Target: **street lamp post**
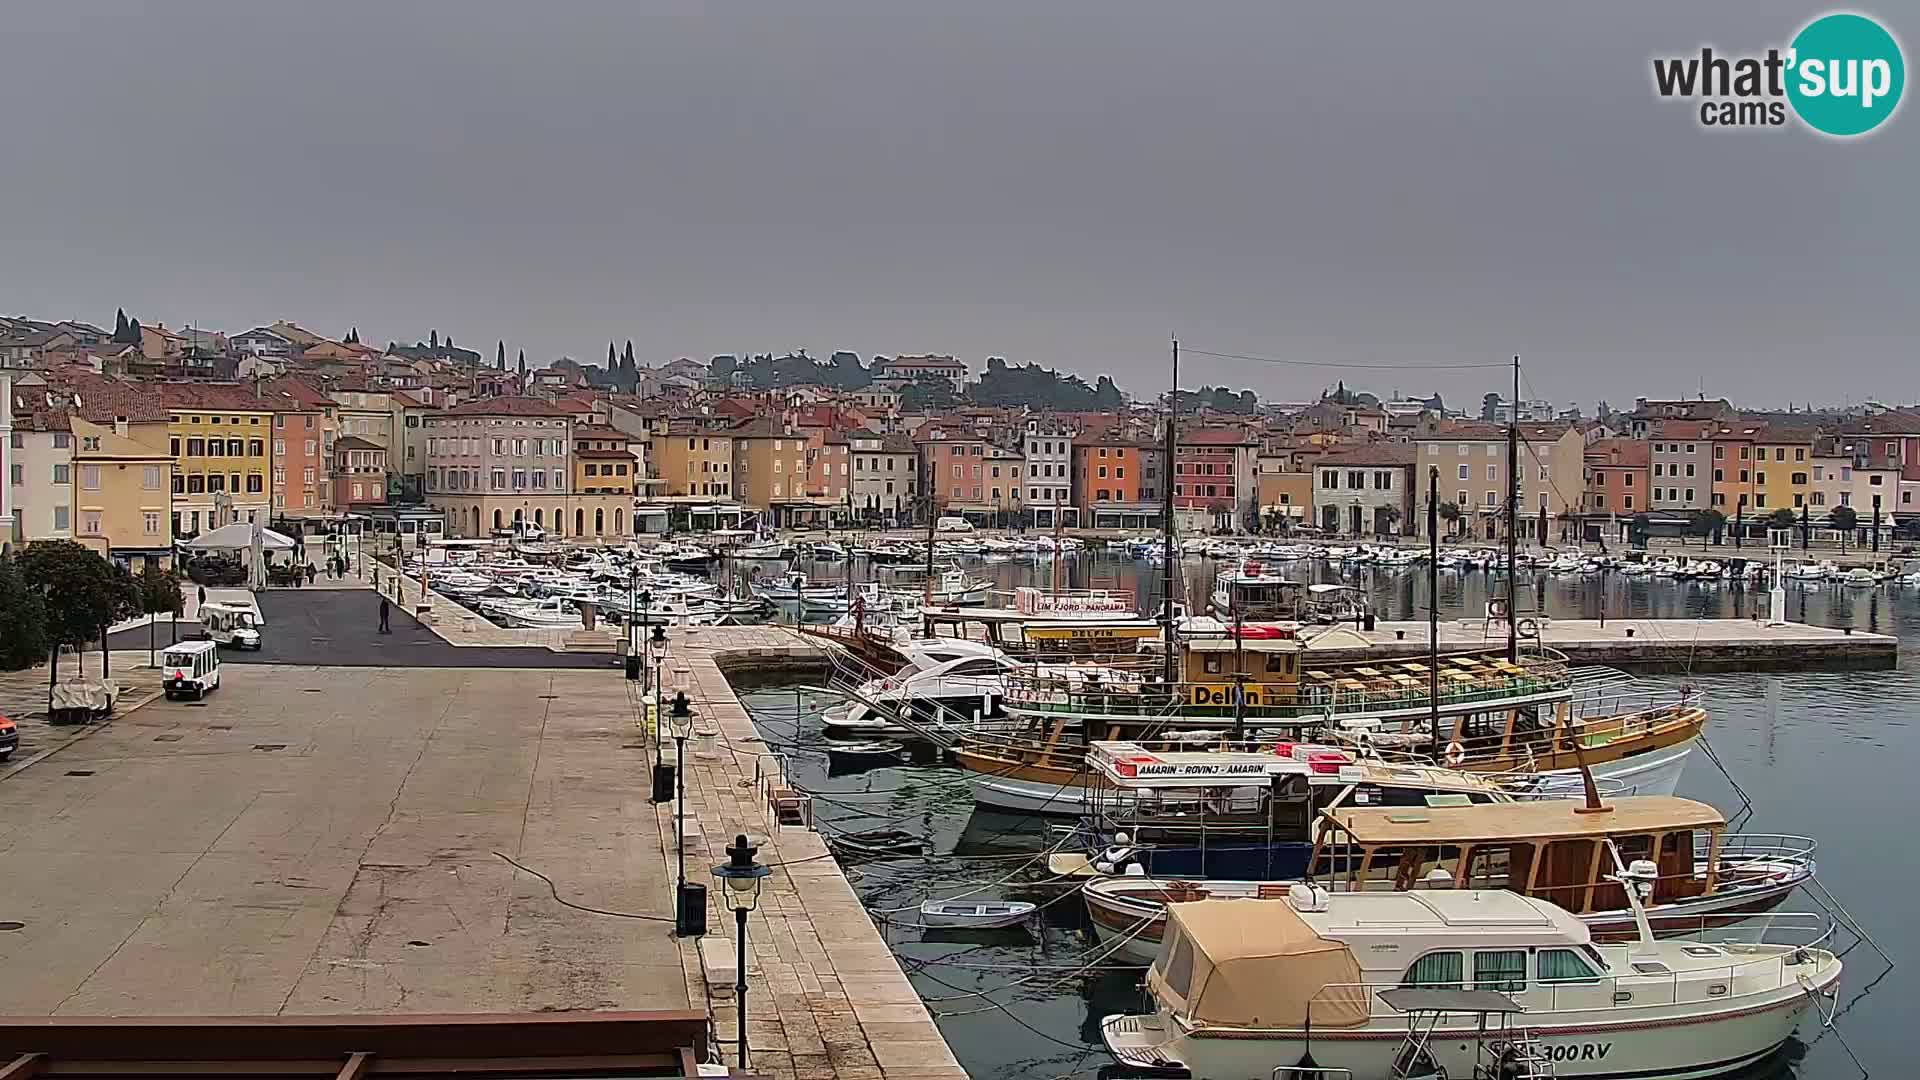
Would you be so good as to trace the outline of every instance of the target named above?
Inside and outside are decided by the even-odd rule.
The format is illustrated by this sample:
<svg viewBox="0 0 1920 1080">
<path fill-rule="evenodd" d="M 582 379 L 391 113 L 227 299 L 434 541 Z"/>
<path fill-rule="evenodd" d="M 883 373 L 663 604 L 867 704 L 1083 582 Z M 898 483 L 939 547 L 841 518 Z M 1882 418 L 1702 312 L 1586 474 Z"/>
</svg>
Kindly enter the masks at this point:
<svg viewBox="0 0 1920 1080">
<path fill-rule="evenodd" d="M 684 792 L 685 746 L 691 731 L 692 712 L 686 691 L 685 668 L 676 668 L 675 691 L 671 709 L 672 732 L 676 742 L 676 769 L 675 824 L 677 863 L 676 908 L 676 935 L 680 937 L 704 935 L 705 898 L 703 889 L 698 899 L 698 923 L 696 927 L 694 906 L 689 902 L 689 891 L 686 876 L 686 857 L 684 823 Z"/>
<path fill-rule="evenodd" d="M 654 624 L 652 634 L 653 667 L 652 678 L 653 692 L 651 706 L 654 718 L 652 737 L 655 747 L 655 760 L 652 773 L 652 801 L 657 804 L 673 800 L 679 762 L 669 765 L 664 760 L 664 741 L 666 730 L 666 700 L 658 670 L 665 653 L 667 636 L 662 625 Z M 643 702 L 647 700 L 643 692 Z"/>
<path fill-rule="evenodd" d="M 745 834 L 737 834 L 735 842 L 727 848 L 729 862 L 713 867 L 712 873 L 721 883 L 726 897 L 736 916 L 736 993 L 738 1038 L 737 1061 L 743 1071 L 748 1067 L 748 1021 L 745 997 L 747 989 L 747 916 L 756 906 L 762 880 L 771 874 L 771 868 L 756 861 L 757 846 L 749 844 Z"/>
</svg>

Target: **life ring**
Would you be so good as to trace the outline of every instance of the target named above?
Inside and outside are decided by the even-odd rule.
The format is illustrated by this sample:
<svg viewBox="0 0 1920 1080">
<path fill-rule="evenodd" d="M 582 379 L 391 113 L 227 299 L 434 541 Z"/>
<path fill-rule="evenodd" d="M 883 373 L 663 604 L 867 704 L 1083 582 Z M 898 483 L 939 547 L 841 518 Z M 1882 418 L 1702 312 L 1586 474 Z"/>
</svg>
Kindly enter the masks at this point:
<svg viewBox="0 0 1920 1080">
<path fill-rule="evenodd" d="M 1446 764 L 1452 768 L 1458 768 L 1462 766 L 1466 757 L 1465 747 L 1457 740 L 1449 742 L 1446 747 L 1444 757 Z"/>
</svg>

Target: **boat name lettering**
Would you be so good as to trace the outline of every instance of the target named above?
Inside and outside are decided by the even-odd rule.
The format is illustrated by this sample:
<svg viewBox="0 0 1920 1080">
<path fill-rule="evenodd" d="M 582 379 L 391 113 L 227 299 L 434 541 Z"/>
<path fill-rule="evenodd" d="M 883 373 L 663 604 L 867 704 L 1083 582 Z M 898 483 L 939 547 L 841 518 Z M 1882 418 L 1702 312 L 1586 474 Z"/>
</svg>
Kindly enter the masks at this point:
<svg viewBox="0 0 1920 1080">
<path fill-rule="evenodd" d="M 1231 685 L 1194 684 L 1190 688 L 1189 704 L 1224 706 L 1233 704 L 1235 688 Z M 1261 691 L 1258 686 L 1249 685 L 1244 688 L 1245 700 L 1247 704 L 1257 706 L 1261 703 Z"/>
<path fill-rule="evenodd" d="M 1221 776 L 1262 775 L 1266 770 L 1266 764 L 1258 762 L 1216 764 L 1206 763 L 1168 763 L 1141 765 L 1137 774 L 1142 777 L 1161 776 Z"/>
<path fill-rule="evenodd" d="M 1608 1054 L 1612 1044 L 1608 1043 L 1587 1043 L 1564 1045 L 1554 1045 L 1547 1047 L 1548 1057 L 1554 1061 L 1592 1061 L 1603 1060 Z"/>
</svg>

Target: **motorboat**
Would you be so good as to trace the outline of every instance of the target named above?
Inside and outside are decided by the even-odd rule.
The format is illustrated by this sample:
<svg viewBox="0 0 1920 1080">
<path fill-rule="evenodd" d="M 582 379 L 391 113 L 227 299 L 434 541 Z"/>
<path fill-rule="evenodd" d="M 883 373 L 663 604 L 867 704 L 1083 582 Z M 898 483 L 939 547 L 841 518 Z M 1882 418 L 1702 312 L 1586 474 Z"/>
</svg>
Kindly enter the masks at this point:
<svg viewBox="0 0 1920 1080">
<path fill-rule="evenodd" d="M 1355 586 L 1332 583 L 1317 583 L 1306 586 L 1306 596 L 1302 607 L 1301 620 L 1323 623 L 1337 623 L 1359 620 L 1364 616 L 1367 604 L 1365 593 Z"/>
<path fill-rule="evenodd" d="M 1864 567 L 1855 567 L 1848 570 L 1841 579 L 1842 584 L 1852 588 L 1869 588 L 1878 585 L 1881 579 L 1872 569 Z"/>
<path fill-rule="evenodd" d="M 897 736 L 921 736 L 935 728 L 962 729 L 1000 714 L 1005 695 L 1006 673 L 1021 666 L 1020 662 L 993 649 L 985 656 L 966 648 L 950 658 L 863 683 L 847 692 L 847 702 L 826 709 L 821 722 L 828 735 Z"/>
<path fill-rule="evenodd" d="M 1608 798 L 1593 809 L 1574 798 L 1447 805 L 1442 795 L 1424 805 L 1344 804 L 1322 811 L 1310 855 L 1300 862 L 1312 883 L 1337 893 L 1500 888 L 1546 900 L 1578 916 L 1599 940 L 1628 940 L 1638 931 L 1634 912 L 1619 884 L 1591 856 L 1608 847 L 1629 862 L 1646 860 L 1653 868 L 1642 905 L 1657 934 L 1671 936 L 1730 925 L 1774 910 L 1815 875 L 1814 842 L 1806 837 L 1727 833 L 1727 820 L 1710 805 L 1673 797 L 1639 796 Z M 1196 898 L 1273 896 L 1285 892 L 1266 877 L 1234 880 L 1125 876 L 1125 868 L 1144 855 L 1120 854 L 1124 866 L 1115 868 L 1111 852 L 1095 870 L 1122 875 L 1088 884 L 1087 904 L 1097 929 L 1130 935 L 1119 951 L 1139 963 L 1151 958 L 1158 936 L 1164 903 Z"/>
<path fill-rule="evenodd" d="M 867 612 L 882 607 L 883 591 L 875 582 L 857 582 L 844 587 L 835 587 L 831 593 L 825 591 L 825 586 L 804 588 L 798 596 L 800 610 L 806 615 L 833 615 L 849 613 L 857 603 Z"/>
<path fill-rule="evenodd" d="M 754 595 L 773 601 L 797 601 L 805 597 L 831 598 L 837 594 L 844 595 L 846 588 L 845 583 L 814 583 L 804 571 L 792 570 L 780 574 L 766 581 L 753 584 L 750 588 Z"/>
<path fill-rule="evenodd" d="M 829 848 L 844 861 L 862 861 L 919 856 L 925 853 L 928 846 L 926 839 L 916 834 L 897 829 L 874 829 L 833 835 L 827 841 Z"/>
<path fill-rule="evenodd" d="M 827 562 L 844 561 L 849 557 L 846 549 L 837 543 L 830 541 L 825 541 L 812 544 L 805 552 L 807 558 L 815 562 Z"/>
<path fill-rule="evenodd" d="M 732 552 L 732 558 L 743 560 L 786 560 L 793 556 L 793 547 L 786 542 L 776 539 L 770 539 L 741 545 Z"/>
<path fill-rule="evenodd" d="M 1826 945 L 1832 930 L 1818 919 L 1780 920 L 1757 939 L 1657 939 L 1650 932 L 1629 943 L 1595 943 L 1587 924 L 1547 900 L 1488 888 L 1342 894 L 1298 883 L 1281 899 L 1201 899 L 1169 905 L 1166 939 L 1145 979 L 1153 1010 L 1148 1015 L 1109 1015 L 1101 1021 L 1102 1040 L 1124 1069 L 1161 1077 L 1265 1078 L 1298 1063 L 1321 1076 L 1707 1077 L 1720 1075 L 1766 1059 L 1787 1042 L 1802 1015 L 1819 999 L 1835 997 L 1843 962 Z M 1489 1069 L 1481 1056 L 1490 1011 L 1502 1016 L 1505 1068 Z M 1616 877 L 1631 898 L 1650 866 L 1636 860 Z"/>
<path fill-rule="evenodd" d="M 1784 575 L 1788 579 L 1800 581 L 1816 581 L 1827 580 L 1838 575 L 1841 569 L 1831 560 L 1823 560 L 1817 563 L 1811 561 L 1792 564 L 1785 568 Z"/>
<path fill-rule="evenodd" d="M 1038 908 L 1033 902 L 1017 901 L 927 900 L 919 908 L 921 926 L 933 928 L 965 928 L 988 929 L 1014 926 L 1026 921 Z"/>
<path fill-rule="evenodd" d="M 891 583 L 895 591 L 915 594 L 933 606 L 964 606 L 985 604 L 994 584 L 990 580 L 969 578 L 962 569 L 955 567 L 944 570 L 927 585 L 924 571 L 916 567 L 897 567 Z"/>
<path fill-rule="evenodd" d="M 499 599 L 482 601 L 480 607 L 481 613 L 508 626 L 538 628 L 579 628 L 584 624 L 578 605 L 573 599 L 557 596 L 534 599 Z"/>
<path fill-rule="evenodd" d="M 1245 560 L 1216 574 L 1210 598 L 1213 610 L 1222 620 L 1235 617 L 1254 620 L 1300 620 L 1309 588 L 1304 583 L 1273 573 L 1259 560 Z"/>
</svg>

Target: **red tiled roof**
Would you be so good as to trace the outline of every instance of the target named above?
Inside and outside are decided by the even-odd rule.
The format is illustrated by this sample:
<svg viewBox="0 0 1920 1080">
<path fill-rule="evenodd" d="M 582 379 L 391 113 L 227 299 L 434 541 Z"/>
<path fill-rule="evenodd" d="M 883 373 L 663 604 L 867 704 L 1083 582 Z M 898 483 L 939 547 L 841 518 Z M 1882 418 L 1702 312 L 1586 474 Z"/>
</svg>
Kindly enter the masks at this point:
<svg viewBox="0 0 1920 1080">
<path fill-rule="evenodd" d="M 1651 444 L 1641 440 L 1622 438 L 1601 439 L 1589 445 L 1585 451 L 1587 463 L 1594 467 L 1646 468 L 1650 461 Z"/>
<path fill-rule="evenodd" d="M 260 388 L 262 396 L 275 408 L 282 411 L 315 411 L 336 406 L 335 402 L 315 387 L 301 379 L 290 377 L 281 377 L 264 382 Z"/>
<path fill-rule="evenodd" d="M 1373 443 L 1334 450 L 1318 458 L 1317 464 L 1324 466 L 1348 466 L 1371 467 L 1410 466 L 1416 462 L 1417 449 L 1410 444 L 1382 443 Z"/>
<path fill-rule="evenodd" d="M 130 382 L 101 375 L 82 369 L 66 371 L 50 381 L 50 385 L 62 392 L 80 396 L 80 408 L 75 411 L 84 419 L 98 423 L 110 423 L 122 417 L 131 422 L 163 422 L 170 419 L 170 413 L 158 394 L 154 393 L 151 384 Z"/>
<path fill-rule="evenodd" d="M 251 387 L 235 383 L 219 383 L 163 382 L 149 385 L 157 387 L 159 399 L 170 409 L 236 410 L 243 411 L 270 411 L 271 407 L 268 402 L 254 394 Z"/>
<path fill-rule="evenodd" d="M 568 417 L 574 414 L 544 399 L 520 396 L 501 396 L 465 401 L 444 411 L 446 416 L 515 416 Z"/>
<path fill-rule="evenodd" d="M 613 459 L 627 461 L 634 461 L 634 455 L 626 449 L 575 449 L 573 456 L 584 459 Z"/>
<path fill-rule="evenodd" d="M 628 438 L 628 434 L 608 425 L 595 423 L 575 424 L 573 431 L 574 438 L 596 438 L 624 440 Z"/>
<path fill-rule="evenodd" d="M 1213 427 L 1205 428 L 1182 429 L 1178 436 L 1178 442 L 1182 445 L 1250 445 L 1259 441 L 1242 429 Z"/>
</svg>

